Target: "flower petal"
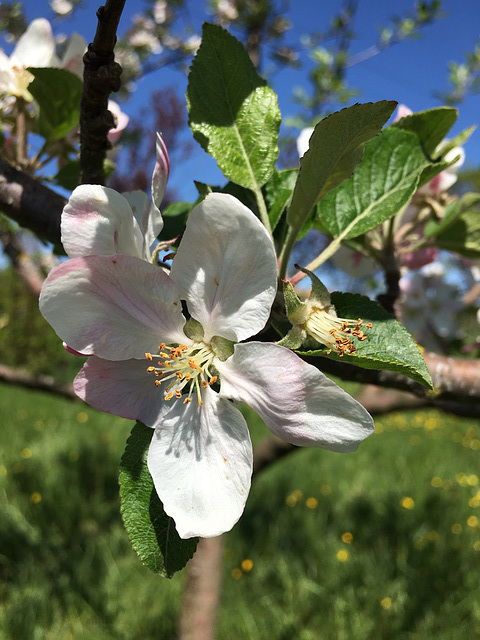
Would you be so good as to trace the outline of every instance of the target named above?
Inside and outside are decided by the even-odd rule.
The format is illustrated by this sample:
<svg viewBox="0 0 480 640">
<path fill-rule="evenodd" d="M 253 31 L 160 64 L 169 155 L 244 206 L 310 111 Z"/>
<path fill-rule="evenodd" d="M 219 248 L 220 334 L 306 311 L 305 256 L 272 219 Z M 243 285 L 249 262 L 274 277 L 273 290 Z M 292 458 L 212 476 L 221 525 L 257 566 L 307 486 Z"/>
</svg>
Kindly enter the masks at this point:
<svg viewBox="0 0 480 640">
<path fill-rule="evenodd" d="M 171 405 L 171 409 L 163 418 L 161 427 L 155 429 L 148 455 L 148 466 L 157 492 L 167 514 L 175 520 L 177 531 L 182 539 L 196 536 L 213 537 L 231 529 L 241 516 L 250 487 L 252 468 L 252 449 L 247 425 L 241 413 L 229 402 L 221 398 L 209 388 L 202 396 L 205 405 L 199 407 L 195 402 L 185 405 L 179 401 Z"/>
<path fill-rule="evenodd" d="M 233 355 L 224 362 L 214 361 L 221 377 L 221 395 L 248 403 L 260 416 L 273 433 L 284 440 L 299 445 L 317 446 L 340 452 L 355 450 L 361 441 L 373 432 L 374 426 L 372 418 L 359 403 L 314 367 L 308 364 L 288 349 L 268 343 L 252 342 L 244 344 L 237 344 Z"/>
<path fill-rule="evenodd" d="M 144 257 L 143 249 L 144 239 L 137 221 L 133 214 L 132 209 L 127 199 L 112 189 L 98 185 L 80 185 L 73 192 L 62 214 L 61 225 L 62 243 L 69 258 L 75 258 L 90 255 L 112 255 L 116 253 L 120 253 L 140 258 Z"/>
<path fill-rule="evenodd" d="M 148 426 L 153 427 L 160 422 L 161 417 L 167 406 L 163 400 L 164 394 L 154 385 L 154 378 L 147 373 L 147 360 L 130 360 L 114 362 L 91 356 L 76 377 L 74 381 L 74 390 L 77 395 L 91 406 L 101 411 L 129 419 L 139 420 Z"/>
<path fill-rule="evenodd" d="M 44 18 L 38 18 L 30 23 L 27 29 L 19 39 L 10 58 L 12 65 L 30 67 L 47 67 L 51 65 L 54 59 L 55 49 L 55 42 L 51 26 L 48 20 Z"/>
<path fill-rule="evenodd" d="M 139 259 L 117 253 L 117 256 L 91 256 L 73 259 L 53 269 L 43 285 L 40 300 L 40 310 L 59 336 L 74 350 L 84 354 L 95 355 L 110 360 L 143 359 L 145 352 L 157 352 L 160 342 L 191 344 L 183 332 L 184 319 L 179 298 L 174 283 L 163 270 Z"/>
<path fill-rule="evenodd" d="M 161 134 L 157 132 L 156 137 L 156 162 L 152 178 L 151 193 L 152 191 L 152 201 L 157 208 L 160 209 L 161 202 L 165 193 L 170 171 L 170 161 L 166 145 Z M 158 234 L 161 229 L 157 230 L 157 236 Z"/>
<path fill-rule="evenodd" d="M 179 289 L 180 297 L 186 300 L 191 314 L 204 328 L 206 341 L 217 335 L 233 341 L 240 341 L 257 333 L 265 326 L 275 294 L 277 273 L 276 260 L 273 244 L 265 228 L 251 211 L 235 198 L 229 194 L 212 193 L 192 210 L 187 223 L 187 227 L 173 262 L 171 276 Z"/>
</svg>

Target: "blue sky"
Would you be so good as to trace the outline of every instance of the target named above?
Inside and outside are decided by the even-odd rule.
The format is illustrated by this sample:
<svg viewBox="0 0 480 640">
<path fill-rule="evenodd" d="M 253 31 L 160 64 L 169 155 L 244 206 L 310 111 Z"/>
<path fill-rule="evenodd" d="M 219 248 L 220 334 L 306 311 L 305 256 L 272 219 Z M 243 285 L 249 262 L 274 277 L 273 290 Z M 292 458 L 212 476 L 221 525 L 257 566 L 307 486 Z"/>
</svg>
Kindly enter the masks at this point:
<svg viewBox="0 0 480 640">
<path fill-rule="evenodd" d="M 480 6 L 477 0 L 444 0 L 442 4 L 446 17 L 421 31 L 421 39 L 405 41 L 351 69 L 347 78 L 352 86 L 359 89 L 359 97 L 353 100 L 363 102 L 390 99 L 403 103 L 416 111 L 438 106 L 440 102 L 434 96 L 434 91 L 444 91 L 449 88 L 447 66 L 450 61 L 463 61 L 467 52 L 473 50 L 476 42 L 480 39 Z M 376 0 L 360 0 L 354 28 L 359 39 L 353 42 L 351 53 L 358 53 L 375 43 L 379 27 L 388 24 L 393 14 L 400 15 L 413 10 L 413 0 L 397 0 L 393 3 Z M 333 14 L 341 5 L 340 0 L 331 0 L 327 3 L 316 0 L 299 0 L 290 2 L 291 7 L 287 14 L 295 28 L 286 36 L 289 42 L 297 41 L 299 35 L 313 29 L 324 30 Z M 207 158 L 205 153 L 198 146 L 187 166 L 172 167 L 171 180 L 181 198 L 194 197 L 193 179 L 208 182 L 220 182 L 221 178 L 212 159 Z M 167 69 L 155 73 L 138 83 L 138 90 L 134 99 L 121 108 L 132 116 L 152 89 L 175 83 L 184 95 L 187 79 L 179 72 Z M 73 18 L 54 23 L 55 31 L 67 33 L 78 31 L 88 41 L 92 40 L 96 25 L 95 12 L 101 1 L 84 0 L 82 9 L 78 10 Z M 301 85 L 306 80 L 300 71 L 284 70 L 274 78 L 273 87 L 277 92 L 283 117 L 293 115 L 295 108 L 291 101 L 291 89 L 293 85 Z M 460 107 L 458 121 L 451 133 L 455 134 L 472 125 L 480 123 L 480 96 L 469 97 Z M 53 19 L 47 0 L 27 0 L 24 4 L 29 20 L 42 16 Z M 190 23 L 198 34 L 201 30 L 201 23 L 209 17 L 203 10 L 205 3 L 189 0 Z M 480 165 L 480 131 L 476 131 L 466 145 L 467 163 Z M 120 34 L 128 28 L 131 16 L 142 9 L 143 2 L 127 0 L 124 14 L 120 24 Z"/>
</svg>

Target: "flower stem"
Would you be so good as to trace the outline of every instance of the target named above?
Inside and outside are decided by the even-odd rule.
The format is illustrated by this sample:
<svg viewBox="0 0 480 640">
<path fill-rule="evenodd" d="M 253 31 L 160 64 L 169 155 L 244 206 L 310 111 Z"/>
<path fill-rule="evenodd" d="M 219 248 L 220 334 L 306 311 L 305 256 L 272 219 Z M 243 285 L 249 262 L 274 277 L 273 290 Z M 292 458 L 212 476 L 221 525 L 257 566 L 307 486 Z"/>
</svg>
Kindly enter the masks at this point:
<svg viewBox="0 0 480 640">
<path fill-rule="evenodd" d="M 268 214 L 268 212 L 264 198 L 261 189 L 257 188 L 254 192 L 256 197 L 257 204 L 260 214 L 260 218 L 262 222 L 266 228 L 269 234 L 273 238 L 272 231 Z"/>
</svg>

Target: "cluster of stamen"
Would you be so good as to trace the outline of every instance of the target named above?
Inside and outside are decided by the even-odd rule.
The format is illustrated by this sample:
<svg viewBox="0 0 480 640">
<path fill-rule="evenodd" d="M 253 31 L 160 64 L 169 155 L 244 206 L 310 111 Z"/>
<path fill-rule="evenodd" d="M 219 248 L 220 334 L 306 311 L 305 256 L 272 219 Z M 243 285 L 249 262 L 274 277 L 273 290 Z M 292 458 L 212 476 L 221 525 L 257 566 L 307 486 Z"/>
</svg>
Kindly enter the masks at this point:
<svg viewBox="0 0 480 640">
<path fill-rule="evenodd" d="M 308 334 L 312 336 L 315 340 L 327 346 L 329 354 L 333 350 L 341 357 L 345 354 L 352 354 L 356 352 L 356 347 L 354 343 L 354 338 L 360 341 L 364 341 L 367 337 L 364 331 L 360 328 L 363 324 L 363 320 L 359 317 L 357 321 L 340 318 L 320 308 L 313 308 L 305 323 L 305 328 Z M 364 325 L 367 328 L 372 328 L 373 324 L 369 322 Z"/>
<path fill-rule="evenodd" d="M 164 388 L 164 399 L 168 401 L 174 398 L 181 399 L 184 395 L 183 404 L 189 404 L 192 400 L 192 394 L 196 390 L 199 406 L 203 405 L 201 397 L 202 390 L 206 389 L 217 381 L 217 376 L 212 374 L 210 369 L 214 355 L 213 351 L 204 342 L 198 342 L 192 346 L 180 345 L 173 347 L 167 347 L 165 343 L 160 344 L 158 355 L 149 353 L 145 354 L 146 359 L 152 362 L 155 357 L 158 361 L 157 366 L 152 365 L 147 368 L 147 372 L 155 375 L 155 386 Z"/>
</svg>

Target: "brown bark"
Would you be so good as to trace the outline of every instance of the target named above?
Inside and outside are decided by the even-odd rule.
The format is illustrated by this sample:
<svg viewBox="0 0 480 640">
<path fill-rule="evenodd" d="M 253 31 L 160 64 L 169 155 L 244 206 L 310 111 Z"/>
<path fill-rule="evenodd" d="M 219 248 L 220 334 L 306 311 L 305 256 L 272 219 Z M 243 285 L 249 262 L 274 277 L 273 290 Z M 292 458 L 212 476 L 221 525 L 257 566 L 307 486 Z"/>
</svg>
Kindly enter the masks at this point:
<svg viewBox="0 0 480 640">
<path fill-rule="evenodd" d="M 81 183 L 103 184 L 105 180 L 104 163 L 109 145 L 107 136 L 110 129 L 115 128 L 115 120 L 108 108 L 108 100 L 111 93 L 119 90 L 121 85 L 120 76 L 122 72 L 121 66 L 114 61 L 114 49 L 118 25 L 126 0 L 107 0 L 104 6 L 100 7 L 97 13 L 98 22 L 95 36 L 83 58 L 84 64 L 83 90 L 81 102 L 80 125 L 80 147 Z"/>
<path fill-rule="evenodd" d="M 62 210 L 66 203 L 64 198 L 25 173 L 16 169 L 6 161 L 0 158 L 0 210 L 17 222 L 20 226 L 30 229 L 40 238 L 56 244 L 60 243 L 60 221 Z"/>
<path fill-rule="evenodd" d="M 214 538 L 200 538 L 194 557 L 187 564 L 187 581 L 184 589 L 182 607 L 179 625 L 179 640 L 214 640 L 217 615 L 220 597 L 223 550 L 223 540 L 222 535 Z"/>
</svg>

